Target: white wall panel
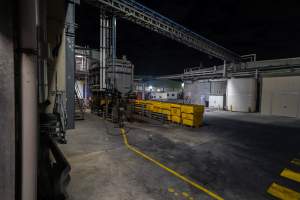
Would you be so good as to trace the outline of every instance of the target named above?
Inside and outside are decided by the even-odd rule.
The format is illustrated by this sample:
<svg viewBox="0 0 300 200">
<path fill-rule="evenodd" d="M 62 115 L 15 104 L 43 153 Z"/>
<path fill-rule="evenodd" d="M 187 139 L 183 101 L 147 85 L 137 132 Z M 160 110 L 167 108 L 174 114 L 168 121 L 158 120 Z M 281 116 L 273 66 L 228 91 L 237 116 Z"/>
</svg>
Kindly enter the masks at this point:
<svg viewBox="0 0 300 200">
<path fill-rule="evenodd" d="M 224 96 L 209 96 L 209 106 L 210 108 L 214 108 L 223 109 L 224 107 Z"/>
<path fill-rule="evenodd" d="M 261 113 L 265 115 L 287 116 L 288 117 L 300 117 L 300 76 L 288 77 L 271 77 L 263 78 L 261 108 Z"/>
<path fill-rule="evenodd" d="M 228 80 L 227 89 L 227 109 L 232 111 L 245 112 L 255 112 L 256 110 L 257 87 L 257 83 L 256 79 L 250 78 L 242 78 L 240 79 L 230 79 Z"/>
</svg>

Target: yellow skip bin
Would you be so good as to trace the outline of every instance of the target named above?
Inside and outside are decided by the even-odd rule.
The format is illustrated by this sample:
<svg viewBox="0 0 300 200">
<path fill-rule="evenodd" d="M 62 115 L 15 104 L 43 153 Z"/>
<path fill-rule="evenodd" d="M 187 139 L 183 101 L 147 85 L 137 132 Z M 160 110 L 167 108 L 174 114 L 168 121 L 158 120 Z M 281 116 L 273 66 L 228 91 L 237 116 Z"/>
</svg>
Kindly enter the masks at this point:
<svg viewBox="0 0 300 200">
<path fill-rule="evenodd" d="M 203 117 L 203 115 L 199 114 L 192 114 L 182 113 L 182 117 L 183 119 L 194 120 L 201 120 Z"/>
<path fill-rule="evenodd" d="M 186 119 L 182 119 L 182 124 L 185 125 L 193 127 L 200 127 L 202 124 L 202 120 L 196 120 L 198 121 Z"/>
<path fill-rule="evenodd" d="M 181 123 L 181 117 L 179 116 L 173 116 L 171 117 L 172 121 L 172 122 L 179 123 Z"/>
<path fill-rule="evenodd" d="M 181 112 L 186 113 L 203 113 L 204 111 L 204 106 L 202 105 L 181 105 Z"/>
<path fill-rule="evenodd" d="M 180 118 L 181 114 L 181 106 L 178 104 L 172 104 L 170 105 L 171 109 L 171 115 L 174 116 L 179 116 Z"/>
</svg>

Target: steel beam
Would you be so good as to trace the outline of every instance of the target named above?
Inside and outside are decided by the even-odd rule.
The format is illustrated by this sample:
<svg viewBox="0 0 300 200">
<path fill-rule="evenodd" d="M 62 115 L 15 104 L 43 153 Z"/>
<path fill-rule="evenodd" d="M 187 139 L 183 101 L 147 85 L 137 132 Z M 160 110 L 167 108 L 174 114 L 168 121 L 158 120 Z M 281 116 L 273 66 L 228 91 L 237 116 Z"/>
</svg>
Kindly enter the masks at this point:
<svg viewBox="0 0 300 200">
<path fill-rule="evenodd" d="M 84 0 L 87 2 L 95 6 L 102 7 L 104 6 L 106 9 L 119 16 L 137 24 L 151 30 L 170 38 L 195 49 L 199 51 L 203 52 L 220 59 L 225 60 L 229 62 L 241 62 L 241 56 L 217 44 L 182 26 L 169 19 L 150 9 L 132 0 Z"/>
</svg>

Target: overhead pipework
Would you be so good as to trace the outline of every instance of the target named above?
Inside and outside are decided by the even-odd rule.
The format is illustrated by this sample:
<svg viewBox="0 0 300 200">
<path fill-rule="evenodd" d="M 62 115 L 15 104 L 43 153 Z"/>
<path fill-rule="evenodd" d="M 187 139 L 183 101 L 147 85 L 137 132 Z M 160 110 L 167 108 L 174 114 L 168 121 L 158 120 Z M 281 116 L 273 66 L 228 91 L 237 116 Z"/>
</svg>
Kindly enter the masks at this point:
<svg viewBox="0 0 300 200">
<path fill-rule="evenodd" d="M 87 2 L 95 6 L 99 7 L 103 7 L 118 16 L 126 19 L 132 22 L 156 32 L 168 37 L 190 47 L 207 54 L 225 61 L 237 63 L 241 61 L 241 56 L 215 43 L 184 27 L 154 11 L 133 0 L 84 0 Z"/>
<path fill-rule="evenodd" d="M 251 77 L 258 78 L 263 76 L 267 76 L 290 75 L 300 74 L 300 57 L 295 57 L 297 58 L 292 58 L 269 60 L 255 61 L 247 62 L 236 64 L 231 64 L 226 66 L 222 65 L 210 67 L 203 68 L 199 67 L 188 68 L 184 70 L 184 73 L 180 74 L 167 75 L 155 77 L 151 79 L 161 79 L 161 80 L 165 79 L 186 80 L 210 79 L 231 78 L 229 77 L 242 78 Z M 256 57 L 250 55 L 254 58 Z"/>
</svg>

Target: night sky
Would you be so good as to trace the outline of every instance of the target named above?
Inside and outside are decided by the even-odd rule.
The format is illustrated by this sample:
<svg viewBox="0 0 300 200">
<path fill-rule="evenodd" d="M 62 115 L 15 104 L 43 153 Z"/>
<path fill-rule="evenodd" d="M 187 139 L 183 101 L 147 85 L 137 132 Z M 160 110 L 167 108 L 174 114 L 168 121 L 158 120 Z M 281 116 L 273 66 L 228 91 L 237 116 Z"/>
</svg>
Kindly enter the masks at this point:
<svg viewBox="0 0 300 200">
<path fill-rule="evenodd" d="M 137 0 L 142 4 L 183 25 L 197 33 L 241 55 L 252 53 L 256 53 L 259 60 L 293 57 L 300 56 L 300 5 L 299 1 L 291 1 L 287 0 L 283 1 L 268 0 L 254 1 L 228 0 L 211 0 L 207 1 L 201 0 Z M 172 40 L 127 21 L 120 19 L 117 22 L 117 52 L 118 56 L 127 55 L 127 58 L 132 61 L 135 66 L 135 74 L 142 75 L 161 75 L 178 73 L 182 73 L 184 68 L 202 65 L 208 67 L 214 64 L 220 64 L 219 60 L 185 46 Z M 76 10 L 76 21 L 79 26 L 77 33 L 77 45 L 88 45 L 93 48 L 97 48 L 99 40 L 98 10 L 82 3 Z"/>
</svg>

